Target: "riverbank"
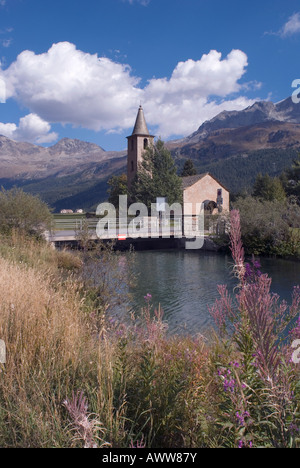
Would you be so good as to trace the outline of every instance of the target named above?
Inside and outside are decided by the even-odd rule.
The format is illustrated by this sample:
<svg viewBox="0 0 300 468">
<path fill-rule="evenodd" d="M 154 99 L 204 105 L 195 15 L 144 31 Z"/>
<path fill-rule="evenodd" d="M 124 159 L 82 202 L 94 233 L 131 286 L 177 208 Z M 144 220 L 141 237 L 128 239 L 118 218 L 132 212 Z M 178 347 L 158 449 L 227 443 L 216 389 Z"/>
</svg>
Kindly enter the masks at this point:
<svg viewBox="0 0 300 468">
<path fill-rule="evenodd" d="M 277 311 L 277 322 L 282 323 L 283 306 L 279 310 L 269 295 L 267 282 L 254 271 L 247 281 L 247 288 L 240 289 L 244 303 L 242 321 L 238 312 L 233 310 L 225 290 L 219 289 L 220 298 L 210 310 L 220 329 L 220 336 L 212 335 L 209 343 L 200 336 L 169 336 L 160 310 L 155 310 L 150 292 L 146 294 L 139 320 L 132 315 L 130 323 L 114 320 L 106 314 L 109 297 L 98 297 L 93 285 L 75 278 L 82 265 L 82 259 L 72 252 L 56 252 L 46 245 L 16 235 L 0 242 L 0 292 L 1 296 L 0 339 L 4 340 L 7 350 L 7 364 L 0 364 L 0 447 L 111 447 L 116 448 L 141 447 L 183 448 L 222 447 L 299 447 L 297 410 L 299 403 L 299 367 L 292 363 L 290 348 L 275 348 L 279 331 L 270 314 L 274 307 Z M 250 307 L 250 298 L 256 303 L 264 303 L 261 311 L 268 319 L 268 327 L 263 329 L 262 342 L 257 341 L 257 330 L 246 321 L 246 314 L 255 313 Z M 114 270 L 120 259 L 106 250 L 98 259 L 104 273 L 102 287 L 110 284 L 111 280 L 107 273 Z M 226 335 L 223 320 L 227 313 L 231 317 L 235 333 Z M 299 312 L 300 299 L 296 290 L 290 317 L 295 318 Z M 115 299 L 110 289 L 111 300 Z"/>
</svg>

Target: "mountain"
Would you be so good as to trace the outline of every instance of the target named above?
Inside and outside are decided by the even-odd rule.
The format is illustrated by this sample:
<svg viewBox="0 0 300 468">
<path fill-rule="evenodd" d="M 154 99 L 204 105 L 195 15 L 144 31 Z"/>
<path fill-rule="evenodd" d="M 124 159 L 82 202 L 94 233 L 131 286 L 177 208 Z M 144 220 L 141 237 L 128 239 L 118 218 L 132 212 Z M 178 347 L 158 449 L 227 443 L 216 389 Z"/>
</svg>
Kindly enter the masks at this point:
<svg viewBox="0 0 300 468">
<path fill-rule="evenodd" d="M 118 174 L 125 167 L 127 151 L 115 152 L 107 152 L 96 144 L 80 141 L 82 140 L 65 138 L 49 148 L 38 146 L 33 144 L 13 141 L 0 135 L 0 185 L 7 189 L 15 185 L 21 187 L 26 191 L 38 195 L 57 210 L 64 208 L 84 208 L 88 209 L 107 198 L 107 181 L 114 173 Z M 87 192 L 91 193 L 87 197 Z"/>
<path fill-rule="evenodd" d="M 85 142 L 75 139 L 64 138 L 52 147 L 47 148 L 28 143 L 18 142 L 13 141 L 3 136 L 0 136 L 0 178 L 15 178 L 16 180 L 37 179 L 54 175 L 60 177 L 76 173 L 86 168 L 91 163 L 102 163 L 118 157 L 126 155 L 126 151 L 122 152 L 107 152 L 102 148 L 95 144 Z"/>
<path fill-rule="evenodd" d="M 233 128 L 224 128 L 210 131 L 204 138 L 202 131 L 187 138 L 179 143 L 171 143 L 167 146 L 178 156 L 189 157 L 203 161 L 208 161 L 235 156 L 242 153 L 246 154 L 253 151 L 264 149 L 293 148 L 300 147 L 300 124 L 274 121 L 266 121 L 261 123 Z"/>
<path fill-rule="evenodd" d="M 292 99 L 289 98 L 276 104 L 264 101 L 258 102 L 242 111 L 224 111 L 211 120 L 203 123 L 198 130 L 184 140 L 187 144 L 191 144 L 201 141 L 214 132 L 221 129 L 234 129 L 256 125 L 268 122 L 269 123 L 289 123 L 300 124 L 300 105 L 293 103 Z"/>
<path fill-rule="evenodd" d="M 289 98 L 276 104 L 269 102 L 259 102 L 241 111 L 224 111 L 211 120 L 203 123 L 196 132 L 186 138 L 168 143 L 168 147 L 176 160 L 177 165 L 181 168 L 187 158 L 191 158 L 199 172 L 210 172 L 232 191 L 237 192 L 250 188 L 259 172 L 268 173 L 273 176 L 279 176 L 283 170 L 290 166 L 300 150 L 300 105 L 293 103 L 293 99 Z"/>
<path fill-rule="evenodd" d="M 279 175 L 283 170 L 290 166 L 300 150 L 300 105 L 295 104 L 289 98 L 278 103 L 266 102 L 259 102 L 241 111 L 224 111 L 209 121 L 205 122 L 191 135 L 180 140 L 169 141 L 165 144 L 170 150 L 180 171 L 186 159 L 191 158 L 199 172 L 210 172 L 233 192 L 238 192 L 250 188 L 259 172 L 268 173 L 273 176 Z M 31 193 L 38 194 L 56 210 L 64 208 L 74 208 L 94 209 L 98 204 L 107 198 L 107 182 L 110 177 L 126 171 L 127 151 L 115 152 L 107 152 L 98 145 L 75 139 L 64 138 L 54 145 L 48 148 L 28 143 L 13 141 L 0 135 L 0 185 L 6 188 L 16 185 Z"/>
</svg>

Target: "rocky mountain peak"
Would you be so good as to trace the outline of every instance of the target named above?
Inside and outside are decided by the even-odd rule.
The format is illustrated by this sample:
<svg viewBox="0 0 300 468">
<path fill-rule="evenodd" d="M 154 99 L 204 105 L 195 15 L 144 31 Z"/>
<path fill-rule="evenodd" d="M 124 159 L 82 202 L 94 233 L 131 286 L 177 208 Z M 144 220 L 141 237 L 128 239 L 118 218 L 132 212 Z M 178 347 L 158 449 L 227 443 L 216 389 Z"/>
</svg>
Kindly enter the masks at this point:
<svg viewBox="0 0 300 468">
<path fill-rule="evenodd" d="M 204 122 L 199 128 L 199 129 L 186 139 L 186 143 L 195 143 L 204 139 L 215 131 L 223 129 L 235 129 L 259 124 L 267 122 L 281 122 L 300 123 L 300 104 L 295 104 L 290 97 L 276 104 L 269 101 L 259 101 L 241 111 L 224 111 L 209 121 Z"/>
<path fill-rule="evenodd" d="M 78 153 L 86 153 L 105 152 L 105 150 L 96 144 L 83 141 L 77 139 L 63 138 L 57 143 L 48 149 L 52 153 L 65 153 L 69 154 Z"/>
</svg>

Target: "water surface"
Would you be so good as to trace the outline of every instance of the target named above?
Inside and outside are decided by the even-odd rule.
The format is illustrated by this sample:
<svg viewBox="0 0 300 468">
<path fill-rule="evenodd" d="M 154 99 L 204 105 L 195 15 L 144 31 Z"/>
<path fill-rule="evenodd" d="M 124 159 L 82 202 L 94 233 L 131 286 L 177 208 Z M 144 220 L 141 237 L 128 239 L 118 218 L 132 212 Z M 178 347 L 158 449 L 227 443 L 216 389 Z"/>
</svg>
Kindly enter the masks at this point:
<svg viewBox="0 0 300 468">
<path fill-rule="evenodd" d="M 164 317 L 167 321 L 171 332 L 203 333 L 213 325 L 213 321 L 208 311 L 208 306 L 212 305 L 218 296 L 217 285 L 225 283 L 232 294 L 237 282 L 232 275 L 232 258 L 228 255 L 190 251 L 176 251 L 153 251 L 137 252 L 134 270 L 138 277 L 136 286 L 132 291 L 132 301 L 130 306 L 137 314 L 145 304 L 144 298 L 148 293 L 152 295 L 152 302 L 154 306 L 161 305 L 164 311 Z M 272 277 L 272 291 L 278 293 L 281 298 L 290 302 L 291 294 L 294 286 L 300 283 L 300 262 L 269 258 L 261 258 L 262 271 Z"/>
</svg>

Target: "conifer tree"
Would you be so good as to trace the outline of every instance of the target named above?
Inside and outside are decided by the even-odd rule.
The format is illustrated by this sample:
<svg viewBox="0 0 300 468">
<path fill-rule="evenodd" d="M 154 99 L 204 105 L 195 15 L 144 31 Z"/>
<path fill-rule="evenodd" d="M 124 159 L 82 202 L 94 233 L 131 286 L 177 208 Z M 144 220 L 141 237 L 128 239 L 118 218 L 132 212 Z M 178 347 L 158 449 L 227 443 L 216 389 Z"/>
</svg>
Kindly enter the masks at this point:
<svg viewBox="0 0 300 468">
<path fill-rule="evenodd" d="M 181 176 L 182 177 L 192 176 L 197 174 L 197 171 L 192 160 L 191 159 L 187 159 L 189 160 L 186 160 L 182 171 Z"/>
<path fill-rule="evenodd" d="M 286 194 L 282 184 L 279 178 L 275 177 L 275 178 L 270 177 L 267 173 L 266 175 L 259 174 L 255 182 L 253 192 L 253 196 L 262 200 L 271 201 L 286 201 Z"/>
<path fill-rule="evenodd" d="M 291 197 L 295 198 L 297 203 L 300 205 L 300 155 L 299 153 L 298 159 L 294 161 L 294 162 L 291 168 L 283 174 L 282 179 L 284 187 L 288 196 Z"/>
<path fill-rule="evenodd" d="M 126 174 L 122 174 L 119 176 L 114 176 L 108 181 L 109 189 L 108 191 L 109 195 L 109 200 L 108 198 L 109 203 L 113 204 L 116 209 L 119 205 L 119 196 L 124 195 L 128 195 L 127 182 L 127 176 Z"/>
<path fill-rule="evenodd" d="M 152 203 L 156 203 L 156 197 L 166 197 L 169 205 L 182 202 L 182 180 L 177 174 L 176 166 L 170 152 L 166 149 L 162 140 L 158 140 L 155 144 L 148 147 L 143 154 L 143 159 L 139 166 L 137 175 L 131 190 L 131 201 L 136 202 L 140 202 L 145 203 L 149 209 Z"/>
</svg>

